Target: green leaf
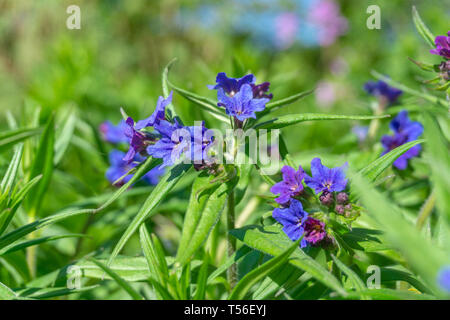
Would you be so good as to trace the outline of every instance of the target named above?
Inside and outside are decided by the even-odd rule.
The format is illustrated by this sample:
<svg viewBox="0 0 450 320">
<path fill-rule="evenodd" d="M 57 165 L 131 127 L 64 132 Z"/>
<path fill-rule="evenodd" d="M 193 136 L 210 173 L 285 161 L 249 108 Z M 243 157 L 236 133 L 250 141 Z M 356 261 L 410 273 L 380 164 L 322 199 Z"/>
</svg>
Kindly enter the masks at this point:
<svg viewBox="0 0 450 320">
<path fill-rule="evenodd" d="M 236 251 L 230 256 L 228 257 L 226 261 L 219 266 L 216 270 L 209 275 L 207 282 L 208 284 L 212 284 L 215 279 L 221 274 L 225 272 L 229 267 L 235 263 L 236 263 L 241 260 L 246 256 L 252 251 L 252 249 L 245 245 L 243 245 Z"/>
<path fill-rule="evenodd" d="M 228 196 L 234 189 L 238 181 L 237 176 L 229 181 L 218 186 L 207 199 L 204 204 L 202 209 L 193 214 L 197 216 L 197 222 L 194 230 L 189 239 L 185 238 L 184 240 L 187 245 L 183 251 L 178 250 L 176 260 L 182 265 L 186 264 L 189 260 L 207 239 L 212 229 L 218 221 L 226 203 Z M 200 217 L 198 217 L 198 213 L 202 213 Z"/>
<path fill-rule="evenodd" d="M 380 289 L 367 289 L 363 291 L 358 294 L 349 296 L 350 299 L 355 299 L 359 298 L 363 295 L 368 296 L 376 300 L 435 300 L 436 298 L 432 296 L 425 294 L 419 294 L 404 290 L 396 290 L 384 288 Z"/>
<path fill-rule="evenodd" d="M 35 239 L 24 241 L 18 243 L 14 243 L 1 249 L 0 250 L 0 255 L 2 255 L 14 252 L 32 246 L 37 245 L 51 241 L 67 238 L 82 237 L 86 237 L 86 235 L 82 234 L 65 234 L 67 235 L 51 236 L 43 237 Z"/>
<path fill-rule="evenodd" d="M 123 279 L 130 282 L 144 281 L 156 275 L 149 271 L 149 267 L 146 258 L 142 257 L 136 257 L 118 256 L 111 264 L 109 267 L 112 270 Z M 97 265 L 90 261 L 83 260 L 76 262 L 75 266 L 80 267 L 83 277 L 98 279 L 112 279 L 109 275 L 105 275 L 105 272 Z M 101 263 L 106 264 L 108 260 L 104 259 L 98 259 Z"/>
<path fill-rule="evenodd" d="M 162 257 L 159 256 L 145 225 L 146 224 L 142 224 L 139 231 L 140 233 L 140 241 L 148 266 L 151 275 L 160 283 L 165 283 L 165 280 L 168 278 L 167 267 L 161 266 L 161 259 L 164 259 L 164 265 L 166 262 L 164 256 Z"/>
<path fill-rule="evenodd" d="M 173 58 L 167 65 L 164 69 L 162 75 L 162 87 L 164 98 L 168 97 L 170 92 L 169 89 L 168 73 L 173 64 L 176 62 L 177 58 Z M 166 106 L 166 112 L 168 113 L 169 119 L 169 120 L 174 118 L 176 117 L 176 113 L 174 107 L 172 103 L 170 103 L 170 104 Z"/>
<path fill-rule="evenodd" d="M 267 103 L 266 106 L 265 110 L 258 114 L 261 116 L 266 114 L 280 107 L 291 104 L 301 99 L 306 97 L 314 92 L 315 88 L 307 91 L 298 93 L 289 97 Z"/>
<path fill-rule="evenodd" d="M 4 195 L 5 194 L 10 192 L 13 186 L 15 179 L 16 179 L 18 170 L 22 156 L 23 152 L 23 144 L 19 144 L 15 152 L 6 172 L 4 176 L 0 185 L 0 194 Z"/>
<path fill-rule="evenodd" d="M 361 297 L 365 300 L 367 300 L 367 296 L 362 293 L 366 288 L 366 287 L 363 282 L 355 272 L 348 267 L 341 261 L 337 259 L 332 253 L 331 256 L 336 265 L 345 273 L 353 285 L 353 286 L 357 292 L 361 292 Z"/>
<path fill-rule="evenodd" d="M 123 289 L 135 300 L 143 300 L 144 298 L 133 288 L 123 279 L 107 266 L 99 261 L 96 260 L 92 258 L 89 260 L 96 264 L 99 267 L 113 279 L 116 281 L 119 286 Z"/>
<path fill-rule="evenodd" d="M 30 195 L 27 202 L 28 204 L 28 208 L 32 211 L 31 216 L 33 216 L 39 212 L 40 206 L 46 191 L 49 185 L 53 171 L 54 151 L 55 132 L 54 125 L 54 117 L 52 114 L 47 122 L 47 123 L 41 136 L 36 154 L 34 158 L 30 175 L 30 180 L 39 175 L 42 174 L 42 178 L 33 189 L 33 191 Z"/>
<path fill-rule="evenodd" d="M 431 181 L 434 187 L 437 201 L 436 200 L 436 205 L 440 214 L 444 216 L 448 225 L 450 225 L 450 170 L 450 158 L 447 146 L 448 146 L 448 142 L 444 136 L 440 127 L 436 119 L 427 113 L 424 114 L 424 125 L 425 129 L 424 134 L 426 138 L 426 143 L 425 158 L 431 169 Z"/>
<path fill-rule="evenodd" d="M 412 11 L 413 21 L 417 30 L 424 40 L 429 44 L 431 48 L 435 48 L 435 44 L 434 43 L 435 37 L 428 28 L 422 20 L 415 6 L 412 6 Z"/>
<path fill-rule="evenodd" d="M 294 114 L 281 116 L 265 122 L 256 125 L 254 129 L 276 129 L 285 127 L 296 124 L 302 122 L 308 121 L 323 120 L 367 120 L 390 117 L 388 115 L 374 116 L 364 116 L 352 115 L 348 116 L 344 115 L 317 114 L 312 113 L 307 113 L 303 114 Z"/>
<path fill-rule="evenodd" d="M 191 239 L 197 227 L 206 203 L 210 196 L 219 186 L 219 184 L 215 184 L 211 186 L 211 181 L 214 177 L 204 173 L 200 173 L 193 182 L 189 202 L 186 213 L 185 213 L 181 237 L 177 251 L 177 258 L 184 254 L 189 246 L 191 246 Z"/>
<path fill-rule="evenodd" d="M 15 129 L 0 133 L 0 152 L 1 152 L 13 145 L 35 135 L 39 134 L 41 130 L 37 128 L 23 128 L 19 129 Z"/>
<path fill-rule="evenodd" d="M 441 292 L 437 285 L 436 279 L 439 271 L 444 265 L 448 263 L 448 256 L 433 244 L 429 239 L 424 237 L 409 221 L 404 218 L 400 209 L 396 206 L 359 174 L 350 172 L 350 178 L 352 182 L 352 191 L 355 192 L 371 217 L 375 219 L 387 242 L 393 247 L 398 249 L 408 263 L 409 266 L 422 277 L 430 288 L 437 292 Z"/>
<path fill-rule="evenodd" d="M 274 225 L 265 227 L 257 226 L 248 226 L 238 229 L 231 230 L 230 233 L 250 247 L 268 254 L 274 256 L 278 255 L 291 245 L 292 241 L 284 234 L 279 225 Z M 305 271 L 318 280 L 341 295 L 346 297 L 347 293 L 338 280 L 329 272 L 325 269 L 316 261 L 308 255 L 302 250 L 296 250 L 293 254 L 293 258 L 289 262 L 293 265 Z"/>
<path fill-rule="evenodd" d="M 67 115 L 64 119 L 62 124 L 60 124 L 56 132 L 56 136 L 57 138 L 55 144 L 55 149 L 54 164 L 55 166 L 59 164 L 63 157 L 72 139 L 77 119 L 76 114 L 74 110 L 70 110 Z"/>
<path fill-rule="evenodd" d="M 228 299 L 231 300 L 241 300 L 245 298 L 249 290 L 258 282 L 271 273 L 281 268 L 288 260 L 291 255 L 299 246 L 301 239 L 296 241 L 279 255 L 271 259 L 250 272 L 243 277 L 237 284 L 232 291 Z"/>
<path fill-rule="evenodd" d="M 394 149 L 371 163 L 362 169 L 360 173 L 364 176 L 370 181 L 375 181 L 378 176 L 385 170 L 391 166 L 395 161 L 395 160 L 407 151 L 414 146 L 426 141 L 422 139 L 412 141 L 404 144 Z"/>
<path fill-rule="evenodd" d="M 59 213 L 30 223 L 12 231 L 6 234 L 0 238 L 0 249 L 5 247 L 28 234 L 46 226 L 56 223 L 71 217 L 82 214 L 92 213 L 93 209 L 78 209 L 80 210 L 68 211 Z"/>
<path fill-rule="evenodd" d="M 164 175 L 147 199 L 116 245 L 110 257 L 108 264 L 109 265 L 122 249 L 128 240 L 146 219 L 150 217 L 155 213 L 154 209 L 187 171 L 191 166 L 191 164 L 180 164 L 175 166 Z"/>
<path fill-rule="evenodd" d="M 17 299 L 17 294 L 8 287 L 2 283 L 0 281 L 0 300 L 12 300 Z"/>
<path fill-rule="evenodd" d="M 71 294 L 77 293 L 86 292 L 99 287 L 99 285 L 93 285 L 91 286 L 84 287 L 77 289 L 70 289 L 65 287 L 43 288 L 26 288 L 18 290 L 19 297 L 35 299 L 47 299 L 64 296 Z"/>
<path fill-rule="evenodd" d="M 205 298 L 207 284 L 208 276 L 209 258 L 208 253 L 205 253 L 205 254 L 202 265 L 199 272 L 197 280 L 197 288 L 194 296 L 194 300 L 204 300 Z"/>
<path fill-rule="evenodd" d="M 106 208 L 110 205 L 116 200 L 126 191 L 128 191 L 131 186 L 138 181 L 148 172 L 158 165 L 162 163 L 162 159 L 155 159 L 148 157 L 143 163 L 139 165 L 135 173 L 131 179 L 125 184 L 116 191 L 113 195 L 108 197 L 106 202 L 98 208 L 94 210 L 94 213 L 100 212 Z"/>
<path fill-rule="evenodd" d="M 1 236 L 8 226 L 22 202 L 23 200 L 36 183 L 38 183 L 42 177 L 42 175 L 39 175 L 28 182 L 16 193 L 13 194 L 10 206 L 7 210 L 9 212 L 4 212 L 3 215 L 0 215 L 0 234 Z"/>
</svg>

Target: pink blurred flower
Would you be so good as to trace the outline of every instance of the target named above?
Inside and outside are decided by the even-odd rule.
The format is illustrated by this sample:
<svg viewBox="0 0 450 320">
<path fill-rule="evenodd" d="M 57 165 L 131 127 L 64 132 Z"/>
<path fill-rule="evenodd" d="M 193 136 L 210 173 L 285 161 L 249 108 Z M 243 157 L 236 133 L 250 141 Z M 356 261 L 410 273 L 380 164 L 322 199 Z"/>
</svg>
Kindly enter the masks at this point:
<svg viewBox="0 0 450 320">
<path fill-rule="evenodd" d="M 294 13 L 290 12 L 284 12 L 277 16 L 275 21 L 276 29 L 276 33 L 277 45 L 282 48 L 287 48 L 291 46 L 295 42 L 296 34 L 299 24 L 299 20 L 298 16 Z"/>
<path fill-rule="evenodd" d="M 308 16 L 308 20 L 319 27 L 319 44 L 322 46 L 328 46 L 334 43 L 337 37 L 341 36 L 347 31 L 348 27 L 348 22 L 344 17 L 340 15 L 340 8 L 334 1 L 330 0 L 319 0 L 315 6 L 313 6 Z"/>
</svg>

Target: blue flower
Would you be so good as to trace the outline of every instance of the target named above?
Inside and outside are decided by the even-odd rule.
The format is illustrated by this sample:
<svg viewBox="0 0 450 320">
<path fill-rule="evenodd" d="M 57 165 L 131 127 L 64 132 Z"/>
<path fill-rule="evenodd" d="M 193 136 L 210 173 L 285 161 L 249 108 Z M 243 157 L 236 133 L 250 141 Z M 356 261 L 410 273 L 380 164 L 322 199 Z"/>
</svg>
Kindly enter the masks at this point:
<svg viewBox="0 0 450 320">
<path fill-rule="evenodd" d="M 348 179 L 346 179 L 344 170 L 346 169 L 347 163 L 340 167 L 334 168 L 328 168 L 322 165 L 320 158 L 314 158 L 311 162 L 311 169 L 312 177 L 305 174 L 305 183 L 317 193 L 325 191 L 330 192 L 338 192 L 344 190 L 346 187 Z"/>
<path fill-rule="evenodd" d="M 155 110 L 151 116 L 143 120 L 138 121 L 135 126 L 135 130 L 140 130 L 146 127 L 150 127 L 155 125 L 157 123 L 162 120 L 165 120 L 165 108 L 172 102 L 173 92 L 174 91 L 171 91 L 167 99 L 165 99 L 161 95 L 158 99 L 157 105 L 155 109 Z"/>
<path fill-rule="evenodd" d="M 113 183 L 122 177 L 133 168 L 137 166 L 141 162 L 145 159 L 139 155 L 136 156 L 131 163 L 127 163 L 127 162 L 123 160 L 125 153 L 118 150 L 112 150 L 109 154 L 109 158 L 110 166 L 106 172 L 106 178 L 112 183 Z M 159 166 L 157 166 L 144 175 L 142 179 L 148 183 L 154 185 L 158 183 L 160 177 L 165 171 Z M 127 183 L 133 176 L 133 174 L 129 174 L 122 179 L 118 184 L 119 186 Z"/>
<path fill-rule="evenodd" d="M 286 234 L 292 241 L 296 241 L 303 235 L 304 231 L 304 224 L 308 217 L 308 213 L 304 211 L 301 202 L 293 198 L 288 208 L 275 208 L 273 212 L 273 218 L 283 225 L 283 230 Z M 307 241 L 304 237 L 301 241 L 300 245 L 302 248 L 307 246 Z"/>
<path fill-rule="evenodd" d="M 190 148 L 190 132 L 182 126 L 176 121 L 173 123 L 164 120 L 154 125 L 155 130 L 162 136 L 154 145 L 147 146 L 147 152 L 151 157 L 163 159 L 162 167 L 173 165 L 181 158 L 182 154 Z"/>
<path fill-rule="evenodd" d="M 118 123 L 117 127 L 109 121 L 106 121 L 102 123 L 99 127 L 99 129 L 101 133 L 103 139 L 108 142 L 113 144 L 126 143 L 128 142 L 128 138 L 124 133 L 127 126 L 124 120 L 122 120 Z"/>
<path fill-rule="evenodd" d="M 364 86 L 364 89 L 370 94 L 374 96 L 384 100 L 388 103 L 390 104 L 394 103 L 403 92 L 397 88 L 391 87 L 386 83 L 380 80 L 376 82 L 370 82 L 372 81 L 367 82 Z"/>
<path fill-rule="evenodd" d="M 208 85 L 208 88 L 212 90 L 217 90 L 222 89 L 226 93 L 231 96 L 235 94 L 240 91 L 241 87 L 245 84 L 254 84 L 255 78 L 253 74 L 249 74 L 241 78 L 228 78 L 224 72 L 220 72 L 217 76 L 215 85 Z"/>
<path fill-rule="evenodd" d="M 447 267 L 442 268 L 438 275 L 438 283 L 442 289 L 443 288 L 446 291 L 450 293 L 450 266 L 445 266 Z"/>
<path fill-rule="evenodd" d="M 300 194 L 303 190 L 302 181 L 305 175 L 304 171 L 300 165 L 298 171 L 288 166 L 284 166 L 281 170 L 283 180 L 273 185 L 270 191 L 275 194 L 280 194 L 278 198 L 275 199 L 276 202 L 280 204 L 284 204 L 290 201 L 294 197 Z"/>
<path fill-rule="evenodd" d="M 150 134 L 137 130 L 136 131 L 134 120 L 129 116 L 126 121 L 127 126 L 124 132 L 128 138 L 130 146 L 128 151 L 123 160 L 128 163 L 131 163 L 137 154 L 145 152 L 146 148 L 150 144 L 154 141 Z"/>
<path fill-rule="evenodd" d="M 393 136 L 385 135 L 381 138 L 381 142 L 384 148 L 383 155 L 404 144 L 411 141 L 417 140 L 423 132 L 423 127 L 420 122 L 411 121 L 408 117 L 408 111 L 403 110 L 391 121 L 390 126 L 391 130 L 395 132 Z M 416 145 L 408 150 L 402 155 L 395 160 L 394 166 L 400 170 L 406 169 L 409 159 L 418 155 L 421 149 L 420 145 Z"/>
<path fill-rule="evenodd" d="M 270 100 L 267 98 L 254 99 L 252 87 L 248 84 L 244 84 L 237 93 L 232 96 L 228 96 L 222 88 L 218 88 L 218 98 L 219 102 L 218 105 L 225 107 L 227 114 L 234 117 L 240 121 L 243 121 L 248 118 L 256 118 L 255 112 L 263 111 L 267 102 Z"/>
</svg>

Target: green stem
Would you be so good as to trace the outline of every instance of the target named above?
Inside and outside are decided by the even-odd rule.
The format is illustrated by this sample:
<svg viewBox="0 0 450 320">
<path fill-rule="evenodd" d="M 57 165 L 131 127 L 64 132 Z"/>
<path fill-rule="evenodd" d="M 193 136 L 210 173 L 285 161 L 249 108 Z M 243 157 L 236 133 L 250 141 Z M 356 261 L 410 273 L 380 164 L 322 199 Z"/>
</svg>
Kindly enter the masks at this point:
<svg viewBox="0 0 450 320">
<path fill-rule="evenodd" d="M 234 191 L 231 191 L 230 195 L 228 196 L 227 211 L 227 245 L 228 257 L 232 257 L 236 250 L 236 239 L 228 232 L 235 228 L 235 208 Z M 227 278 L 231 288 L 234 288 L 237 282 L 237 266 L 234 262 L 230 267 L 227 272 Z"/>
<path fill-rule="evenodd" d="M 419 231 L 423 226 L 428 218 L 431 214 L 435 205 L 436 199 L 434 191 L 433 190 L 422 206 L 417 219 L 416 226 Z"/>
</svg>

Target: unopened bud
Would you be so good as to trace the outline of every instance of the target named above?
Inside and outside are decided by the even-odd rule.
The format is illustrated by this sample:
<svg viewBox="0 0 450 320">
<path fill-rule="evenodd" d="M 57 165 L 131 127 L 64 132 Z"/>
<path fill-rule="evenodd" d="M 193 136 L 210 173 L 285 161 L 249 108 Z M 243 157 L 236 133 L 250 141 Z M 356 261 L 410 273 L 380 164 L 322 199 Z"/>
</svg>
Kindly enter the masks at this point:
<svg viewBox="0 0 450 320">
<path fill-rule="evenodd" d="M 341 193 L 338 193 L 336 197 L 337 203 L 341 204 L 345 204 L 347 203 L 349 199 L 348 194 L 344 192 L 339 192 Z"/>
<path fill-rule="evenodd" d="M 335 206 L 335 212 L 338 214 L 343 215 L 345 213 L 345 209 L 343 205 L 338 204 L 338 205 Z"/>
<path fill-rule="evenodd" d="M 325 190 L 319 198 L 320 202 L 324 205 L 327 206 L 331 206 L 333 204 L 334 200 L 333 198 L 333 194 Z"/>
</svg>

